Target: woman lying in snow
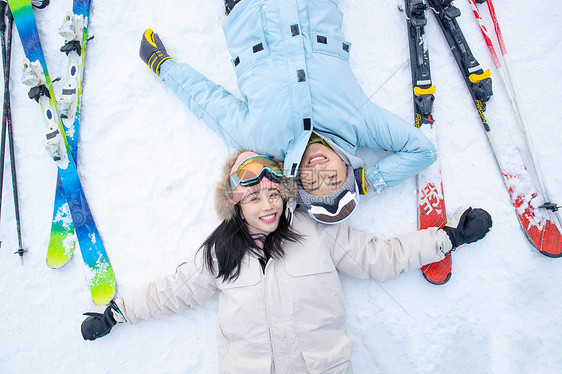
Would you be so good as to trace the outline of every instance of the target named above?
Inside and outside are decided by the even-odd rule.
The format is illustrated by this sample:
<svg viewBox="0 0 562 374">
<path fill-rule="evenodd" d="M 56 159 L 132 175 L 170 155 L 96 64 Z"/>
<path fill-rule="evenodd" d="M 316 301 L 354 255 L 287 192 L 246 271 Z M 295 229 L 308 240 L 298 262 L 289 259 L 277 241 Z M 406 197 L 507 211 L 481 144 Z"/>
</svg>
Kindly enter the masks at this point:
<svg viewBox="0 0 562 374">
<path fill-rule="evenodd" d="M 482 209 L 467 209 L 454 225 L 417 231 L 400 237 L 384 240 L 367 233 L 353 230 L 344 223 L 328 226 L 317 223 L 302 212 L 292 212 L 287 202 L 294 195 L 291 180 L 283 178 L 281 165 L 268 157 L 247 151 L 239 151 L 227 160 L 215 196 L 215 207 L 222 222 L 206 240 L 194 256 L 178 266 L 175 273 L 135 291 L 120 296 L 104 309 L 87 313 L 88 317 L 82 324 L 83 339 L 93 340 L 105 335 L 119 322 L 137 323 L 142 320 L 159 318 L 193 308 L 210 299 L 216 292 L 220 292 L 217 328 L 217 341 L 220 373 L 351 373 L 352 344 L 346 335 L 342 293 L 338 272 L 353 277 L 383 281 L 444 258 L 446 254 L 464 244 L 476 241 L 484 237 L 492 225 L 490 215 Z"/>
</svg>

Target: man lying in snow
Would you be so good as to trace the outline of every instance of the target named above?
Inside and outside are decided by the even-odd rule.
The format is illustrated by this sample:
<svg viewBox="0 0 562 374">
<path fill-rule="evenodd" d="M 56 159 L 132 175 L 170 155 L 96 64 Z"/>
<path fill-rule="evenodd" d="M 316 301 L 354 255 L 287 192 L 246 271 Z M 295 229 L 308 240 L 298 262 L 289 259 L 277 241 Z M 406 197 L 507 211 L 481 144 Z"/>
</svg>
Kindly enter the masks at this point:
<svg viewBox="0 0 562 374">
<path fill-rule="evenodd" d="M 379 192 L 418 173 L 436 160 L 436 150 L 431 141 L 411 124 L 372 103 L 361 88 L 349 65 L 350 43 L 345 40 L 342 30 L 342 15 L 335 0 L 290 0 L 286 1 L 244 0 L 225 0 L 227 15 L 223 27 L 240 91 L 245 100 L 240 100 L 220 86 L 208 80 L 189 65 L 177 62 L 170 57 L 158 35 L 149 29 L 143 34 L 139 55 L 157 75 L 184 101 L 191 111 L 234 148 L 243 148 L 284 160 L 284 172 L 289 177 L 299 177 L 299 196 L 301 204 L 314 219 L 324 223 L 337 223 L 348 217 L 356 208 L 360 194 L 366 193 L 369 186 Z M 359 146 L 393 152 L 367 168 L 355 154 Z"/>
</svg>

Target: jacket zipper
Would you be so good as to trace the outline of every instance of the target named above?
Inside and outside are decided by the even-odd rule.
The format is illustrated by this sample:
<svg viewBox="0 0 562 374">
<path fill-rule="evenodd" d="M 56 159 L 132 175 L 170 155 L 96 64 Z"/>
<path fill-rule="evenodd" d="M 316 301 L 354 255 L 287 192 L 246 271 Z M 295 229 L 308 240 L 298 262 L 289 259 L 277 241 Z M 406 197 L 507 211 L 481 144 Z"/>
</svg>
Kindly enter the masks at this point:
<svg viewBox="0 0 562 374">
<path fill-rule="evenodd" d="M 325 131 L 319 130 L 315 128 L 314 130 L 313 128 L 313 132 L 317 133 L 318 135 L 322 137 L 321 133 L 322 134 L 328 134 L 334 137 L 336 137 L 347 143 L 349 145 L 354 148 L 356 148 L 356 146 L 352 143 L 338 134 L 329 131 Z"/>
<path fill-rule="evenodd" d="M 266 286 L 266 272 L 267 266 L 271 260 L 270 258 L 267 263 L 263 272 L 262 278 L 263 282 L 263 297 L 265 309 L 267 329 L 269 338 L 271 354 L 271 366 L 274 371 L 275 368 L 275 351 L 273 345 L 272 333 L 271 328 L 271 324 L 267 299 Z"/>
</svg>

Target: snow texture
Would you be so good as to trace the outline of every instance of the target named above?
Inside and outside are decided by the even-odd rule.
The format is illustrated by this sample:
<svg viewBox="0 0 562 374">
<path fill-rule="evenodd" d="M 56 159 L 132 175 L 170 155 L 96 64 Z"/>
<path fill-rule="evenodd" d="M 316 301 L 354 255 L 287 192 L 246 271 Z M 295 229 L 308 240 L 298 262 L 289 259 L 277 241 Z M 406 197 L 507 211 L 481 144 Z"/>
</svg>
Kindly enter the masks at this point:
<svg viewBox="0 0 562 374">
<path fill-rule="evenodd" d="M 158 32 L 173 58 L 187 63 L 240 97 L 220 24 L 225 17 L 222 0 L 113 1 L 93 0 L 89 33 L 96 36 L 89 43 L 82 110 L 78 168 L 88 200 L 116 276 L 118 294 L 170 273 L 185 258 L 193 254 L 218 223 L 213 207 L 213 190 L 224 159 L 232 152 L 163 85 L 137 56 L 141 35 L 149 26 Z M 384 284 L 342 277 L 349 335 L 354 345 L 353 367 L 355 373 L 558 373 L 562 365 L 560 312 L 562 308 L 562 260 L 539 255 L 522 232 L 483 128 L 435 18 L 430 13 L 425 39 L 429 49 L 434 83 L 437 87 L 434 115 L 437 122 L 444 189 L 448 213 L 469 205 L 488 209 L 495 223 L 487 238 L 453 253 L 453 276 L 445 286 L 430 285 L 417 270 Z M 11 96 L 24 249 L 24 266 L 13 252 L 18 249 L 9 166 L 5 168 L 1 226 L 0 281 L 0 373 L 213 373 L 217 371 L 215 340 L 217 297 L 201 307 L 166 319 L 119 326 L 109 335 L 94 342 L 84 341 L 79 331 L 83 313 L 93 306 L 85 279 L 86 273 L 79 253 L 63 268 L 54 270 L 45 265 L 56 180 L 56 167 L 43 148 L 43 126 L 39 108 L 27 95 L 28 88 L 19 82 L 23 49 L 14 30 Z M 497 1 L 495 5 L 539 159 L 553 199 L 562 205 L 561 145 L 562 101 L 562 1 L 546 0 L 539 6 L 523 0 Z M 406 19 L 396 6 L 402 1 L 339 0 L 347 39 L 353 43 L 351 64 L 365 92 L 376 103 L 413 122 Z M 416 188 L 414 176 L 398 186 L 364 197 L 349 224 L 386 238 L 416 230 Z M 495 93 L 486 112 L 491 127 L 501 124 L 510 131 L 519 147 L 524 146 L 511 106 L 467 1 L 456 1 L 463 14 L 458 20 L 478 61 L 492 70 Z M 65 74 L 65 56 L 58 51 L 63 42 L 57 31 L 72 1 L 61 0 L 35 12 L 51 77 Z M 373 162 L 385 153 L 360 149 L 360 155 Z M 489 30 L 493 29 L 485 7 L 481 9 Z M 63 84 L 57 81 L 54 88 L 59 92 Z M 530 163 L 526 149 L 521 154 Z"/>
</svg>

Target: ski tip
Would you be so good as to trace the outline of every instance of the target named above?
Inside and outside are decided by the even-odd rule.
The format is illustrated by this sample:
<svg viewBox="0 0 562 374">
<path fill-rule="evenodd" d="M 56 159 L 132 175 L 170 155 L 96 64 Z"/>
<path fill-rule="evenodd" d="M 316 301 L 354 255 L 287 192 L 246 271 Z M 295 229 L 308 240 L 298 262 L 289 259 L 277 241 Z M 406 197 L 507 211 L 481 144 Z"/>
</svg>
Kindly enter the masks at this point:
<svg viewBox="0 0 562 374">
<path fill-rule="evenodd" d="M 429 283 L 436 285 L 441 285 L 447 283 L 451 277 L 452 273 L 452 258 L 451 254 L 447 254 L 443 260 L 422 266 L 421 270 L 424 277 Z"/>
<path fill-rule="evenodd" d="M 529 217 L 524 214 L 519 216 L 519 221 L 526 233 L 527 237 L 540 253 L 551 258 L 558 258 L 562 257 L 562 233 L 556 224 L 551 219 L 541 222 L 541 225 L 533 224 L 533 221 L 529 219 Z"/>
<path fill-rule="evenodd" d="M 73 223 L 70 228 L 65 228 L 61 226 L 57 227 L 53 218 L 53 224 L 46 257 L 46 263 L 50 268 L 55 269 L 60 268 L 70 261 L 73 255 L 76 243 L 75 233 Z"/>
<path fill-rule="evenodd" d="M 49 268 L 54 269 L 58 269 L 62 267 L 68 263 L 70 259 L 71 258 L 59 259 L 46 258 L 46 263 Z"/>
<path fill-rule="evenodd" d="M 92 292 L 92 298 L 93 302 L 97 305 L 107 305 L 113 298 L 115 294 L 115 289 L 113 289 L 108 292 L 100 293 L 98 293 Z"/>
<path fill-rule="evenodd" d="M 441 276 L 436 279 L 432 279 L 432 278 L 427 276 L 426 274 L 422 272 L 422 275 L 423 273 L 425 279 L 430 283 L 436 285 L 442 285 L 448 282 L 452 275 L 452 273 L 448 273 L 445 277 Z"/>
<path fill-rule="evenodd" d="M 562 257 L 562 253 L 551 253 L 547 251 L 543 251 L 539 249 L 539 253 L 540 253 L 548 257 L 553 258 L 558 258 Z"/>
<path fill-rule="evenodd" d="M 560 222 L 559 218 L 556 213 L 553 212 L 551 217 L 552 219 L 548 220 L 542 231 L 541 239 L 537 248 L 540 253 L 548 257 L 554 258 L 558 258 L 562 257 L 562 234 L 558 225 L 554 222 Z"/>
<path fill-rule="evenodd" d="M 97 305 L 106 305 L 114 298 L 116 290 L 116 286 L 114 277 L 110 267 L 108 271 L 99 273 L 94 280 L 94 281 L 90 283 L 90 289 L 93 302 Z"/>
</svg>

